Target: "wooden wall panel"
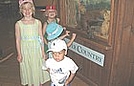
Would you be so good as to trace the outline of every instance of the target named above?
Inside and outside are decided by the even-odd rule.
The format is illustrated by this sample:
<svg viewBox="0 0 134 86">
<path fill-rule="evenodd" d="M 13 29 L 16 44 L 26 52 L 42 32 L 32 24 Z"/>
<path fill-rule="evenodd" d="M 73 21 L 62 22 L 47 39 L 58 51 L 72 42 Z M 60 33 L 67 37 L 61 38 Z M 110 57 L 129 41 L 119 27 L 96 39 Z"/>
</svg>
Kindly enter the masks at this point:
<svg viewBox="0 0 134 86">
<path fill-rule="evenodd" d="M 129 1 L 124 0 L 120 0 L 118 4 L 118 8 L 119 8 L 117 12 L 118 12 L 117 19 L 116 30 L 114 50 L 113 54 L 114 52 L 112 67 L 111 75 L 110 84 L 109 86 L 129 86 L 130 75 L 131 71 L 131 59 L 134 58 L 128 55 L 130 54 L 128 54 L 131 50 L 132 47 L 131 46 L 134 46 L 134 44 L 130 46 L 131 41 L 130 39 L 131 37 L 132 22 L 133 14 L 133 7 L 134 1 L 132 0 L 127 0 Z M 116 24 L 116 21 L 115 22 Z"/>
<path fill-rule="evenodd" d="M 34 0 L 36 6 L 42 6 L 53 5 L 57 5 L 57 1 L 59 0 Z"/>
<path fill-rule="evenodd" d="M 59 3 L 59 7 L 60 11 L 59 13 L 61 21 L 59 22 L 64 26 L 66 26 L 66 18 L 65 14 L 66 16 L 65 12 L 66 14 L 64 7 L 65 9 L 65 0 L 61 0 Z"/>
<path fill-rule="evenodd" d="M 133 17 L 132 19 L 133 15 L 133 10 L 134 0 L 129 0 L 125 1 L 125 2 L 124 6 L 125 4 L 124 13 L 125 14 L 124 17 L 123 25 L 121 26 L 126 27 L 130 25 L 131 25 L 133 20 L 132 21 Z"/>
<path fill-rule="evenodd" d="M 129 52 L 129 57 L 131 57 L 131 59 L 130 60 L 131 62 L 130 62 L 130 71 L 129 71 L 129 77 L 128 80 L 130 81 L 128 82 L 129 83 L 129 86 L 133 86 L 134 85 L 134 81 L 133 81 L 134 80 L 134 58 L 133 57 L 134 57 L 134 54 L 133 51 L 134 51 L 134 47 L 133 47 L 134 45 L 133 46 L 134 42 L 130 43 L 130 45 L 132 44 L 133 45 L 130 49 L 129 51 L 131 51 L 131 52 Z M 134 38 L 134 36 L 133 37 Z M 133 40 L 134 40 L 134 39 Z M 132 43 L 133 43 L 133 44 Z"/>
<path fill-rule="evenodd" d="M 128 57 L 130 57 L 130 73 L 129 78 L 130 76 L 129 81 L 129 86 L 133 86 L 134 84 L 134 80 L 133 82 L 134 78 L 134 16 L 132 18 L 133 22 L 132 20 L 131 34 L 129 35 L 131 35 L 129 43 L 129 52 L 127 53 L 129 53 Z M 133 12 L 132 16 L 133 15 L 134 15 L 134 6 L 133 9 L 132 13 Z M 134 5 L 134 0 L 133 3 Z"/>
<path fill-rule="evenodd" d="M 134 80 L 133 82 L 134 78 L 134 63 L 131 63 L 130 65 L 131 69 L 130 74 L 129 82 L 128 86 L 133 86 L 134 84 Z"/>
<path fill-rule="evenodd" d="M 50 1 L 52 0 L 34 0 L 36 6 L 45 6 L 50 3 L 52 3 Z"/>
<path fill-rule="evenodd" d="M 80 35 L 78 35 L 76 40 L 75 41 L 80 44 L 94 50 L 98 52 L 103 53 L 106 55 L 105 58 L 105 60 L 104 67 L 100 66 L 97 64 L 93 62 L 88 59 L 86 59 L 86 58 L 79 55 L 71 51 L 69 51 L 69 56 L 73 58 L 75 60 L 79 67 L 80 68 L 78 72 L 78 76 L 80 76 L 83 80 L 89 84 L 89 86 L 108 86 L 110 74 L 110 69 L 112 62 L 111 63 L 112 59 L 112 54 L 111 52 L 113 51 L 109 50 L 105 50 L 107 49 L 103 47 L 103 48 L 98 47 L 95 43 L 95 45 L 89 43 L 89 39 L 88 41 L 85 39 L 78 36 Z"/>
<path fill-rule="evenodd" d="M 120 56 L 118 58 L 118 63 L 116 67 L 118 69 L 115 70 L 116 72 L 115 78 L 114 76 L 116 82 L 114 82 L 114 86 L 127 86 L 128 84 L 129 77 L 130 67 L 130 57 L 128 57 L 129 45 L 128 44 L 130 36 L 130 33 L 131 27 L 128 27 L 124 29 L 122 38 L 121 42 L 122 40 L 121 45 Z"/>
</svg>

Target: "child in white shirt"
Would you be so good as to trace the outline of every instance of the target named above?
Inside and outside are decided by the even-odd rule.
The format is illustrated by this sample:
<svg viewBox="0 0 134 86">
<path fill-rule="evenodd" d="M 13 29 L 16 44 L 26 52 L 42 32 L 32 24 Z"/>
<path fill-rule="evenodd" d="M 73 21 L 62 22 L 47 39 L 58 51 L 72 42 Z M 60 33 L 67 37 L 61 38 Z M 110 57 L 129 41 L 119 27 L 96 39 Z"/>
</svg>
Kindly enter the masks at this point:
<svg viewBox="0 0 134 86">
<path fill-rule="evenodd" d="M 66 41 L 64 41 L 60 39 L 56 39 L 51 43 L 50 50 L 49 48 L 48 52 L 52 52 L 52 54 L 53 58 L 50 58 L 46 60 L 46 67 L 44 67 L 44 69 L 49 71 L 52 83 L 51 82 L 51 86 L 70 86 L 70 82 L 72 81 L 75 76 L 75 74 L 78 69 L 78 67 L 72 59 L 67 57 L 68 56 L 64 56 L 67 54 L 67 46 L 65 42 Z"/>
</svg>

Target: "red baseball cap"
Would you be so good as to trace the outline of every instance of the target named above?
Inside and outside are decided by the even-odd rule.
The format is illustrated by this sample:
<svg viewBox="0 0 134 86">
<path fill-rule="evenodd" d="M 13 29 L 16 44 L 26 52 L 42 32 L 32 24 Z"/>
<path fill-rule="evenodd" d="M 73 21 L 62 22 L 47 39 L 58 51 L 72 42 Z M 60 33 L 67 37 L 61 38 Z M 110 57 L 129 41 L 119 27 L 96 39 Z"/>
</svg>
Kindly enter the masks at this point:
<svg viewBox="0 0 134 86">
<path fill-rule="evenodd" d="M 46 6 L 46 10 L 51 10 L 49 9 L 56 10 L 56 6 L 52 5 L 50 6 Z"/>
</svg>

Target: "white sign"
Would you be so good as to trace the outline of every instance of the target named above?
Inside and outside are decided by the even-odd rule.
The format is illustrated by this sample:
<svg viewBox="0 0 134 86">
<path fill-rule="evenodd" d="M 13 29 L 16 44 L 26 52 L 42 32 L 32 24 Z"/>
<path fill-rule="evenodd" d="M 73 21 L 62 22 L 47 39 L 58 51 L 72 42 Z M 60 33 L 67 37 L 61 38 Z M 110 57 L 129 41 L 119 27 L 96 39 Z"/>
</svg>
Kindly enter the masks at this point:
<svg viewBox="0 0 134 86">
<path fill-rule="evenodd" d="M 73 42 L 71 46 L 68 48 L 71 50 L 84 57 L 92 61 L 101 66 L 105 65 L 104 64 L 104 54 L 98 52 L 84 46 L 75 42 Z M 65 41 L 67 42 L 70 40 L 66 38 L 65 37 Z"/>
</svg>

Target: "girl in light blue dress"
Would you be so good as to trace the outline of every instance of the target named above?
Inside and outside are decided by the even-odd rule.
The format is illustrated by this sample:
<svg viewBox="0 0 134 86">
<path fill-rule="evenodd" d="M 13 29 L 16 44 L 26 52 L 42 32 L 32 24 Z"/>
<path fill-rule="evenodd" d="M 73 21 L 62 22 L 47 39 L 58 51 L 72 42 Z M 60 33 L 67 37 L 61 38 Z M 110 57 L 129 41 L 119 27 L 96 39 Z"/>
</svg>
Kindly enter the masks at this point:
<svg viewBox="0 0 134 86">
<path fill-rule="evenodd" d="M 15 27 L 16 46 L 17 50 L 17 59 L 20 64 L 20 72 L 21 84 L 25 86 L 25 85 L 32 86 L 41 86 L 46 82 L 50 80 L 49 75 L 47 71 L 43 71 L 42 68 L 43 60 L 45 59 L 44 46 L 42 32 L 42 26 L 41 21 L 40 21 L 32 16 L 34 14 L 35 10 L 34 5 L 32 0 L 20 0 L 19 3 L 20 11 L 23 17 L 19 20 L 16 22 Z"/>
</svg>

